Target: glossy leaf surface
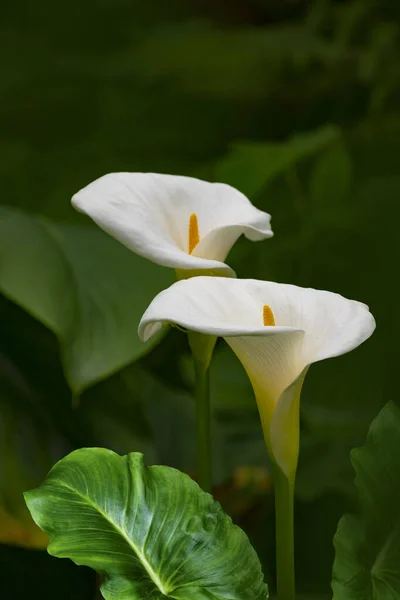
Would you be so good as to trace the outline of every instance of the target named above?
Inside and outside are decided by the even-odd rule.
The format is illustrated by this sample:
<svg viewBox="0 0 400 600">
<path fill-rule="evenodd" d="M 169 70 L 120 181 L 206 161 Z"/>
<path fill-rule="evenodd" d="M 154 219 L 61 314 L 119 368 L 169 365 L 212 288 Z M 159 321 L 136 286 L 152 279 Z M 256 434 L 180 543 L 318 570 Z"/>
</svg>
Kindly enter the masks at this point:
<svg viewBox="0 0 400 600">
<path fill-rule="evenodd" d="M 265 600 L 268 595 L 257 556 L 243 531 L 233 524 L 217 502 L 199 488 L 189 477 L 174 469 L 162 466 L 145 467 L 141 453 L 132 453 L 123 457 L 104 449 L 82 449 L 74 452 L 56 464 L 42 486 L 26 494 L 26 501 L 35 521 L 50 537 L 49 551 L 52 555 L 71 558 L 77 564 L 90 566 L 104 575 L 102 592 L 106 600 L 134 600 L 166 598 L 187 600 Z"/>
</svg>

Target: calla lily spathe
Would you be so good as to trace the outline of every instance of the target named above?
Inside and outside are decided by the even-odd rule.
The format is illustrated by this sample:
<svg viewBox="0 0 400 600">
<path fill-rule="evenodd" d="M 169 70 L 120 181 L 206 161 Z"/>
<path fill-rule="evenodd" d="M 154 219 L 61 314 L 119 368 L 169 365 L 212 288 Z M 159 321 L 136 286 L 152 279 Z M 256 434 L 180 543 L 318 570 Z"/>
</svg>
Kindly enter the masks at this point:
<svg viewBox="0 0 400 600">
<path fill-rule="evenodd" d="M 253 242 L 271 237 L 270 216 L 253 206 L 246 196 L 231 186 L 220 183 L 211 183 L 190 177 L 147 173 L 111 173 L 99 178 L 75 194 L 71 201 L 75 208 L 91 217 L 100 227 L 134 252 L 156 263 L 179 270 L 234 276 L 232 269 L 224 263 L 226 256 L 237 239 L 243 234 Z"/>
<path fill-rule="evenodd" d="M 175 283 L 155 298 L 143 316 L 139 326 L 139 337 L 145 341 L 157 332 L 164 324 L 171 323 L 195 331 L 224 338 L 241 361 L 251 381 L 257 402 L 267 447 L 271 457 L 288 479 L 293 480 L 297 465 L 299 446 L 299 406 L 301 387 L 308 368 L 314 362 L 343 354 L 357 347 L 371 335 L 375 327 L 375 321 L 365 304 L 347 299 L 335 293 L 264 281 L 227 279 L 210 277 L 197 277 Z"/>
</svg>

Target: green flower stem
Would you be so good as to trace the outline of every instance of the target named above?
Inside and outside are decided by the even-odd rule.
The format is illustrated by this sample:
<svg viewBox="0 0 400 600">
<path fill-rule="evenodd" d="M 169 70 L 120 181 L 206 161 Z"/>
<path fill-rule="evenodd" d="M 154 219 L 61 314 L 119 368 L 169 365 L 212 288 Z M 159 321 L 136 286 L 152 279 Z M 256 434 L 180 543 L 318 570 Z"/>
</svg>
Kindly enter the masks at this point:
<svg viewBox="0 0 400 600">
<path fill-rule="evenodd" d="M 211 492 L 212 488 L 212 469 L 211 446 L 211 426 L 209 376 L 209 367 L 204 367 L 204 363 L 194 360 L 195 372 L 195 376 L 196 422 L 196 450 L 198 483 L 204 491 Z"/>
<path fill-rule="evenodd" d="M 211 421 L 210 398 L 209 373 L 209 367 L 213 351 L 217 338 L 210 336 L 194 332 L 188 332 L 188 338 L 194 359 L 195 381 L 196 419 L 196 449 L 197 471 L 198 482 L 204 491 L 212 492 L 212 462 L 211 439 Z"/>
<path fill-rule="evenodd" d="M 277 596 L 278 600 L 295 600 L 295 574 L 294 551 L 294 477 L 289 479 L 281 470 L 277 465 L 274 465 L 273 472 L 275 499 L 276 533 L 276 560 L 277 582 Z"/>
</svg>

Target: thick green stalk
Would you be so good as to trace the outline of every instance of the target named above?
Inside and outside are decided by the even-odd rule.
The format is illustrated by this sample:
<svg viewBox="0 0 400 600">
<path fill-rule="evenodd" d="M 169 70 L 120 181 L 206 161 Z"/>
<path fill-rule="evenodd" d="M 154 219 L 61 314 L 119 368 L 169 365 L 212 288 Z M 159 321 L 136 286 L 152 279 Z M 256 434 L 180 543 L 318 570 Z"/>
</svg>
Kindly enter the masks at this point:
<svg viewBox="0 0 400 600">
<path fill-rule="evenodd" d="M 212 471 L 211 448 L 211 422 L 210 405 L 209 382 L 209 368 L 199 361 L 194 360 L 195 372 L 195 385 L 196 415 L 196 448 L 197 470 L 198 482 L 200 486 L 204 491 L 211 492 L 212 488 Z"/>
<path fill-rule="evenodd" d="M 278 466 L 274 465 L 273 471 L 275 498 L 276 534 L 276 560 L 277 582 L 277 596 L 278 600 L 295 600 L 295 573 L 294 550 L 294 477 L 289 479 L 281 470 Z"/>
<path fill-rule="evenodd" d="M 188 338 L 194 361 L 195 373 L 196 426 L 196 454 L 198 482 L 204 491 L 211 492 L 212 488 L 212 463 L 211 440 L 211 421 L 210 398 L 209 373 L 209 367 L 213 351 L 217 338 L 191 331 L 188 331 Z"/>
</svg>

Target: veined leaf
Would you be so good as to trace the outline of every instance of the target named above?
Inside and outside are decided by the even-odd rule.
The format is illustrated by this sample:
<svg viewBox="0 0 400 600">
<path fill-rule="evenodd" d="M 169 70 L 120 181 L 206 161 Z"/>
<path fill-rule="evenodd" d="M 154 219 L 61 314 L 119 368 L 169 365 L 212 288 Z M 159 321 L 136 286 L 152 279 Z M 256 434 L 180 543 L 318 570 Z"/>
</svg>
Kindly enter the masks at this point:
<svg viewBox="0 0 400 600">
<path fill-rule="evenodd" d="M 68 557 L 78 564 L 90 566 L 103 575 L 102 592 L 106 600 L 133 600 L 170 598 L 180 600 L 265 600 L 268 595 L 257 556 L 243 531 L 234 525 L 218 504 L 187 476 L 176 470 L 165 466 L 144 467 L 142 453 L 132 453 L 122 457 L 106 449 L 95 448 L 77 450 L 57 463 L 42 486 L 24 495 L 35 522 L 50 536 L 49 553 L 59 557 Z"/>
<path fill-rule="evenodd" d="M 333 571 L 333 582 L 334 600 L 394 600 L 400 598 L 400 413 L 400 409 L 393 403 L 388 403 L 381 411 L 371 426 L 365 446 L 352 452 L 352 462 L 356 472 L 356 485 L 358 492 L 360 509 L 357 515 L 345 515 L 341 520 L 335 537 L 336 556 Z"/>
<path fill-rule="evenodd" d="M 99 230 L 91 227 L 81 226 L 59 225 L 43 218 L 29 216 L 3 206 L 0 210 L 0 291 L 40 321 L 55 333 L 61 345 L 65 374 L 72 389 L 77 393 L 133 361 L 145 352 L 146 348 L 137 336 L 137 326 L 143 312 L 152 298 L 173 281 L 172 270 L 159 267 L 139 257 Z"/>
</svg>

